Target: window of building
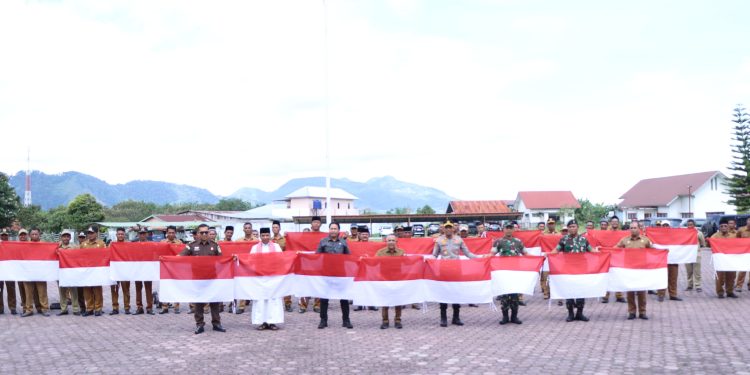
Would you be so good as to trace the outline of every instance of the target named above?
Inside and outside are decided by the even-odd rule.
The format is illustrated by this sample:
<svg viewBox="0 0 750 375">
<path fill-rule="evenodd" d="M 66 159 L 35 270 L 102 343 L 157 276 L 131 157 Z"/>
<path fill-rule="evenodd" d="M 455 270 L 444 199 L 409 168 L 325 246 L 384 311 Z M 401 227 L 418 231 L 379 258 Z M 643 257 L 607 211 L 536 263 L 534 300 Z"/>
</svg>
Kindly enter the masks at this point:
<svg viewBox="0 0 750 375">
<path fill-rule="evenodd" d="M 337 205 L 337 209 L 340 209 L 340 202 L 338 202 Z"/>
<path fill-rule="evenodd" d="M 683 212 L 682 214 L 681 212 L 681 217 L 684 218 L 691 218 L 693 217 L 693 213 L 689 212 Z"/>
<path fill-rule="evenodd" d="M 347 205 L 347 209 L 351 209 L 351 203 L 348 203 Z"/>
<path fill-rule="evenodd" d="M 628 213 L 628 215 L 627 215 L 629 220 L 637 220 L 637 213 Z"/>
<path fill-rule="evenodd" d="M 660 218 L 664 218 L 668 216 L 668 214 L 666 213 L 659 213 L 655 214 L 658 215 L 655 217 Z"/>
<path fill-rule="evenodd" d="M 722 211 L 723 212 L 706 212 L 706 217 L 709 217 L 715 215 L 723 215 L 726 213 Z"/>
<path fill-rule="evenodd" d="M 644 219 L 648 219 L 652 217 L 652 213 L 644 213 Z"/>
</svg>

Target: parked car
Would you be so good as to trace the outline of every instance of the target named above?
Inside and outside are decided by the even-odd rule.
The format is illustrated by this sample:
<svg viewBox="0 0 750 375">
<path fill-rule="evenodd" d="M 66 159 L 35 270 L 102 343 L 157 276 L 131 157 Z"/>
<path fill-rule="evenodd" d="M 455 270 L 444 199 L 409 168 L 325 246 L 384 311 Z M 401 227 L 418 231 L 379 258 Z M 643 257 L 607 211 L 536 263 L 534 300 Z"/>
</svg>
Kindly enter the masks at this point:
<svg viewBox="0 0 750 375">
<path fill-rule="evenodd" d="M 439 233 L 440 225 L 439 223 L 432 223 L 428 225 L 427 232 L 427 236 L 431 236 L 434 234 Z"/>
<path fill-rule="evenodd" d="M 692 219 L 695 223 L 695 226 L 699 228 L 701 228 L 707 221 L 707 219 L 699 218 L 685 218 L 687 219 L 683 219 L 681 226 L 682 228 L 687 227 L 687 222 Z"/>
<path fill-rule="evenodd" d="M 492 231 L 495 232 L 500 231 L 502 230 L 502 226 L 500 224 L 496 223 L 491 223 L 490 225 L 489 223 L 488 231 Z"/>
<path fill-rule="evenodd" d="M 425 235 L 425 230 L 424 225 L 420 224 L 413 224 L 412 227 L 412 233 L 413 237 L 424 237 Z"/>
<path fill-rule="evenodd" d="M 644 225 L 647 227 L 651 227 L 656 226 L 657 221 L 659 223 L 666 221 L 670 222 L 669 223 L 671 228 L 678 228 L 681 226 L 683 219 L 681 218 L 655 218 L 651 217 L 653 218 L 643 219 Z"/>
<path fill-rule="evenodd" d="M 380 236 L 383 237 L 390 235 L 394 233 L 393 227 L 389 225 L 385 225 L 380 227 Z"/>
</svg>

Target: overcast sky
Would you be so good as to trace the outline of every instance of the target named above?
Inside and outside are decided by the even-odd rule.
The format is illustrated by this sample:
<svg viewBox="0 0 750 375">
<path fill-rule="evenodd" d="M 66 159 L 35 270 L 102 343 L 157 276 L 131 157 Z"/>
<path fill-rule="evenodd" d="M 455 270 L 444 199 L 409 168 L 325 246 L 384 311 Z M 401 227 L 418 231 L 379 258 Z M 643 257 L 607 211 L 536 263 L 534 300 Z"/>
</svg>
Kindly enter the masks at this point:
<svg viewBox="0 0 750 375">
<path fill-rule="evenodd" d="M 291 178 L 325 175 L 325 76 L 327 59 L 331 175 L 361 181 L 388 174 L 402 180 L 438 188 L 459 199 L 514 199 L 518 190 L 572 190 L 576 196 L 612 204 L 639 179 L 727 168 L 730 161 L 731 115 L 736 103 L 750 104 L 750 1 L 723 1 L 327 1 L 326 12 L 322 1 L 0 1 L 0 124 L 4 138 L 0 153 L 0 170 L 10 174 L 25 169 L 27 147 L 31 148 L 32 169 L 54 174 L 75 169 L 117 184 L 144 178 L 195 185 L 225 196 L 244 186 L 273 190 Z M 327 13 L 328 47 L 326 54 L 324 32 Z"/>
</svg>

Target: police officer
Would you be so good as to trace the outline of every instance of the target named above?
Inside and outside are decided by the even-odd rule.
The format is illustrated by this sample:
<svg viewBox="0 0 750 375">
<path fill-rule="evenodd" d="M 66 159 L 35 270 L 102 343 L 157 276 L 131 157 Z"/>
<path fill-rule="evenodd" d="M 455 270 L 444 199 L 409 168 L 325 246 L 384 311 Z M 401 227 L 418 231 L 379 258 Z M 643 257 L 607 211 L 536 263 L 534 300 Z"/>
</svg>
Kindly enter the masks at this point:
<svg viewBox="0 0 750 375">
<path fill-rule="evenodd" d="M 83 288 L 84 296 L 86 303 L 86 311 L 82 312 L 82 316 L 88 316 L 92 315 L 97 316 L 101 316 L 103 307 L 103 290 L 102 286 L 88 286 Z M 81 243 L 80 249 L 97 248 L 106 248 L 106 244 L 102 240 L 98 238 L 99 230 L 97 226 L 91 225 L 87 230 L 87 239 Z"/>
<path fill-rule="evenodd" d="M 338 223 L 332 222 L 329 226 L 329 236 L 321 240 L 315 253 L 332 254 L 351 254 L 350 250 L 347 244 L 346 240 L 340 238 L 339 235 L 340 228 Z M 328 309 L 329 299 L 320 298 L 320 322 L 318 328 L 321 329 L 328 327 Z M 349 329 L 353 329 L 349 316 L 349 301 L 343 298 L 340 302 L 342 313 L 342 326 Z"/>
<path fill-rule="evenodd" d="M 576 220 L 570 220 L 567 224 L 568 234 L 562 237 L 556 248 L 550 253 L 554 254 L 559 252 L 568 253 L 598 252 L 597 249 L 592 248 L 587 239 L 578 234 L 578 226 Z M 581 298 L 576 299 L 566 299 L 566 305 L 568 312 L 567 322 L 578 320 L 585 322 L 589 320 L 583 313 L 585 303 L 585 299 Z M 573 308 L 576 307 L 576 312 L 574 317 Z"/>
<path fill-rule="evenodd" d="M 434 258 L 451 259 L 459 259 L 460 253 L 469 258 L 476 258 L 476 255 L 469 251 L 463 239 L 454 235 L 455 226 L 448 220 L 443 226 L 444 230 L 444 234 L 436 239 L 432 254 Z M 453 313 L 452 324 L 460 326 L 464 325 L 460 319 L 460 304 L 452 304 Z M 440 303 L 440 312 L 441 314 L 440 327 L 447 327 L 447 303 Z"/>
<path fill-rule="evenodd" d="M 205 224 L 200 224 L 197 229 L 198 239 L 188 244 L 179 255 L 182 256 L 219 256 L 222 254 L 219 246 L 216 242 L 209 240 L 209 227 Z M 200 334 L 204 332 L 204 309 L 205 303 L 194 303 L 194 316 L 196 324 L 195 334 Z M 213 302 L 209 304 L 211 312 L 213 331 L 226 332 L 226 329 L 223 328 L 220 321 L 220 309 L 221 303 Z"/>
<path fill-rule="evenodd" d="M 505 224 L 504 236 L 494 242 L 493 247 L 491 251 L 491 255 L 508 256 L 521 256 L 526 254 L 522 241 L 517 238 L 513 237 L 514 227 L 512 221 Z M 517 317 L 519 305 L 519 294 L 516 293 L 512 294 L 500 295 L 501 307 L 503 317 L 499 324 L 503 325 L 509 322 L 517 324 L 523 324 Z M 511 309 L 511 315 L 509 320 L 508 310 Z"/>
<path fill-rule="evenodd" d="M 638 311 L 638 316 L 640 319 L 647 320 L 646 309 L 647 304 L 646 295 L 646 291 L 630 291 L 626 292 L 628 308 L 628 320 L 632 320 L 636 318 L 636 307 Z M 630 228 L 630 235 L 621 239 L 615 246 L 619 248 L 652 248 L 651 242 L 645 235 L 641 234 L 640 230 L 637 225 L 632 224 Z M 637 307 L 636 304 L 636 297 L 637 299 Z"/>
</svg>

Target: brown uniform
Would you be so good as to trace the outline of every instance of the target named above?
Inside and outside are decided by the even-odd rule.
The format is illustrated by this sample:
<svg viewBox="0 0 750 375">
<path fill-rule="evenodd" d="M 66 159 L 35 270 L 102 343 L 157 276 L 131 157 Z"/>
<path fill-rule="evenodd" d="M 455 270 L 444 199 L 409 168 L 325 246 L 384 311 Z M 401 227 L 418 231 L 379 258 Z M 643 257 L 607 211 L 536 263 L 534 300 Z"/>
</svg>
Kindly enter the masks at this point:
<svg viewBox="0 0 750 375">
<path fill-rule="evenodd" d="M 728 297 L 735 297 L 734 291 L 735 283 L 736 272 L 732 271 L 717 271 L 716 288 L 716 293 L 719 298 L 724 298 L 725 292 Z M 724 234 L 720 231 L 711 236 L 711 238 L 736 238 L 738 234 L 734 234 L 730 231 Z"/>
<path fill-rule="evenodd" d="M 626 293 L 627 297 L 628 309 L 628 314 L 635 314 L 637 308 L 639 316 L 644 317 L 646 313 L 647 300 L 646 291 L 630 291 Z M 620 248 L 651 248 L 652 246 L 651 241 L 644 235 L 633 236 L 631 235 L 621 239 L 616 246 Z M 637 299 L 637 307 L 636 304 L 636 297 Z"/>
<path fill-rule="evenodd" d="M 136 308 L 137 306 L 136 314 L 143 314 L 143 299 L 142 292 L 145 286 L 146 308 L 146 313 L 153 315 L 153 302 L 154 302 L 152 286 L 153 286 L 153 281 L 135 281 L 136 295 Z M 136 240 L 133 242 L 140 242 L 142 241 Z"/>
<path fill-rule="evenodd" d="M 67 313 L 67 309 L 68 301 L 70 301 L 74 315 L 78 315 L 80 312 L 80 306 L 78 300 L 78 288 L 74 287 L 59 287 L 59 295 L 60 307 L 61 313 Z M 76 249 L 79 247 L 71 243 L 64 245 L 60 242 L 58 249 L 66 250 L 67 249 Z"/>
<path fill-rule="evenodd" d="M 384 247 L 376 252 L 375 257 L 390 256 L 404 256 L 405 254 L 404 249 L 397 248 L 393 251 L 389 251 L 388 247 Z M 389 324 L 389 307 L 384 305 L 381 309 L 382 313 L 382 318 L 383 324 Z M 401 321 L 402 306 L 395 306 L 395 315 L 394 320 L 395 324 L 400 325 Z"/>
<path fill-rule="evenodd" d="M 747 272 L 743 271 L 737 273 L 736 285 L 735 286 L 737 292 L 740 292 L 742 290 L 744 282 L 745 281 Z M 745 226 L 740 228 L 737 232 L 737 238 L 750 238 L 750 227 Z M 748 280 L 748 288 L 750 291 L 750 280 Z"/>
<path fill-rule="evenodd" d="M 219 256 L 222 254 L 218 243 L 210 240 L 204 241 L 197 240 L 188 244 L 179 255 L 182 256 Z M 204 318 L 204 307 L 207 303 L 194 303 L 194 316 L 197 326 L 201 327 L 205 325 Z M 212 325 L 216 326 L 220 324 L 220 308 L 223 303 L 216 302 L 212 303 L 209 303 L 212 319 Z"/>
<path fill-rule="evenodd" d="M 103 307 L 103 290 L 102 286 L 89 286 L 83 288 L 84 296 L 86 303 L 87 314 L 92 314 L 96 313 L 101 314 Z M 96 248 L 106 248 L 106 244 L 101 240 L 97 238 L 97 239 L 93 241 L 87 240 L 81 243 L 80 247 L 81 249 Z"/>
<path fill-rule="evenodd" d="M 541 271 L 540 285 L 545 299 L 550 299 L 550 291 L 548 281 L 549 271 Z M 561 233 L 556 230 L 551 231 L 545 227 L 541 234 L 544 235 L 558 235 Z"/>
<path fill-rule="evenodd" d="M 119 311 L 119 293 L 121 289 L 123 297 L 124 310 L 126 314 L 130 314 L 130 285 L 131 285 L 130 281 L 120 281 L 115 283 L 115 285 L 110 286 L 111 296 L 111 300 L 113 311 Z"/>
<path fill-rule="evenodd" d="M 31 281 L 33 282 L 21 282 L 21 288 L 23 309 L 24 313 L 33 313 L 33 309 L 35 305 L 37 312 L 44 314 L 48 314 L 49 308 L 49 304 L 47 290 L 47 282 Z"/>
<path fill-rule="evenodd" d="M 174 240 L 170 240 L 165 238 L 160 242 L 162 243 L 175 244 L 182 244 L 182 241 L 179 240 L 175 238 Z M 161 303 L 160 301 L 160 306 L 162 310 L 163 314 L 164 313 L 168 312 L 169 308 L 169 303 Z M 178 303 L 173 303 L 174 312 L 179 314 L 180 310 L 180 304 Z"/>
</svg>

